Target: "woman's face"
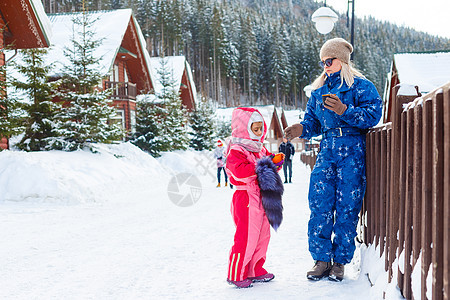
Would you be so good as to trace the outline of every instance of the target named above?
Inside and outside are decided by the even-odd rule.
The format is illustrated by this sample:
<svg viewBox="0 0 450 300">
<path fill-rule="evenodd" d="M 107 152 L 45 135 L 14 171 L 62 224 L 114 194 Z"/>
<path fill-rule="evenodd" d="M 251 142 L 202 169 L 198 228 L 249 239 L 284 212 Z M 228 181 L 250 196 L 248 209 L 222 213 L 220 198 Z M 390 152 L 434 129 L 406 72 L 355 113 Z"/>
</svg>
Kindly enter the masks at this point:
<svg viewBox="0 0 450 300">
<path fill-rule="evenodd" d="M 342 67 L 341 62 L 339 59 L 336 58 L 332 60 L 332 65 L 330 66 L 324 65 L 324 69 L 327 74 L 329 75 L 337 72 L 341 70 Z M 328 59 L 333 58 L 331 57 L 324 57 L 322 60 L 322 62 L 324 62 Z"/>
<path fill-rule="evenodd" d="M 253 124 L 252 122 L 251 128 L 252 132 L 257 136 L 259 137 L 261 136 L 263 132 L 262 133 L 263 126 L 263 122 L 254 122 Z"/>
</svg>

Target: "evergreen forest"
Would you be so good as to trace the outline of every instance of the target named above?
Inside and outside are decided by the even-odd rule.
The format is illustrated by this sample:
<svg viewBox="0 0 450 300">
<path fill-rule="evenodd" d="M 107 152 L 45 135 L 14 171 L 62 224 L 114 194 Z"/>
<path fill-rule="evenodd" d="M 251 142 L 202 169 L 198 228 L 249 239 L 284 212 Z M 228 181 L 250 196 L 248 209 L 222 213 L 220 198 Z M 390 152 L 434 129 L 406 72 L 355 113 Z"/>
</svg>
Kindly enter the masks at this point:
<svg viewBox="0 0 450 300">
<path fill-rule="evenodd" d="M 339 14 L 339 19 L 331 33 L 323 36 L 317 32 L 311 19 L 311 14 L 325 3 L 312 0 L 42 0 L 47 13 L 59 13 L 86 10 L 90 11 L 131 8 L 146 38 L 148 50 L 151 56 L 174 55 L 185 55 L 192 68 L 197 89 L 203 97 L 212 99 L 222 106 L 273 104 L 287 108 L 304 108 L 307 100 L 303 91 L 320 73 L 322 69 L 318 66 L 320 46 L 329 38 L 340 37 L 350 40 L 350 31 L 348 17 L 344 14 Z M 411 52 L 450 51 L 450 40 L 371 18 L 358 19 L 356 6 L 354 45 L 354 64 L 369 79 L 375 84 L 380 94 L 383 94 L 386 81 L 386 76 L 390 69 L 394 53 Z"/>
</svg>

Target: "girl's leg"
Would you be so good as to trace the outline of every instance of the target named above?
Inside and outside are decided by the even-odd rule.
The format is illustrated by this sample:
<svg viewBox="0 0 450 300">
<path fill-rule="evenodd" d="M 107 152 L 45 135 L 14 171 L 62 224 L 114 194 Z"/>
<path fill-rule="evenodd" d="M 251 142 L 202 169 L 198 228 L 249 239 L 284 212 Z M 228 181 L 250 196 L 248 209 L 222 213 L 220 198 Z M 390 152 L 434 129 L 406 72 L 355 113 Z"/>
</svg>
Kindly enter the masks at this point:
<svg viewBox="0 0 450 300">
<path fill-rule="evenodd" d="M 255 249 L 255 252 L 249 264 L 249 268 L 248 275 L 250 277 L 255 277 L 264 275 L 268 272 L 263 268 L 266 258 L 266 255 L 270 238 L 270 225 L 266 217 L 264 215 L 258 242 Z"/>
</svg>

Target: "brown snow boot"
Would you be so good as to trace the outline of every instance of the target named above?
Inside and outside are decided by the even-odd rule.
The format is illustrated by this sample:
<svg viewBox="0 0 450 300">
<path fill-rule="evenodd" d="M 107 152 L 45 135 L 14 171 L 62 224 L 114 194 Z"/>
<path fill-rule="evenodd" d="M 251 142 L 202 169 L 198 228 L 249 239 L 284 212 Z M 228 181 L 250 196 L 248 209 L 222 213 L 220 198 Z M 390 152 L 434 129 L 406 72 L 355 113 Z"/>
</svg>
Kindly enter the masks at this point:
<svg viewBox="0 0 450 300">
<path fill-rule="evenodd" d="M 219 182 L 218 185 L 215 187 L 221 187 L 221 184 Z"/>
<path fill-rule="evenodd" d="M 316 262 L 314 266 L 311 270 L 307 272 L 307 278 L 311 280 L 319 280 L 324 277 L 329 275 L 332 265 L 331 267 L 331 262 L 317 261 Z"/>
<path fill-rule="evenodd" d="M 337 263 L 335 262 L 332 267 L 329 274 L 329 280 L 334 281 L 342 281 L 344 277 L 344 265 L 339 263 Z"/>
</svg>

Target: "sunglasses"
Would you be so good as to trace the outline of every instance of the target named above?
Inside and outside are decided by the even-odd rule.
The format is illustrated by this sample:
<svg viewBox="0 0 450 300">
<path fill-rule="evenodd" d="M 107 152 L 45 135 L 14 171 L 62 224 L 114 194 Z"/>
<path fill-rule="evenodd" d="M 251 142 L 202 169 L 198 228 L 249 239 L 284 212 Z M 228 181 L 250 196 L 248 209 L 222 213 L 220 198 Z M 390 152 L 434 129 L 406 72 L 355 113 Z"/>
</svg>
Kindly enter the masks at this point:
<svg viewBox="0 0 450 300">
<path fill-rule="evenodd" d="M 337 58 L 329 58 L 324 61 L 320 61 L 319 64 L 321 68 L 322 68 L 326 67 L 324 66 L 331 67 L 332 63 L 333 65 L 333 60 Z"/>
</svg>

